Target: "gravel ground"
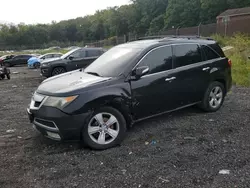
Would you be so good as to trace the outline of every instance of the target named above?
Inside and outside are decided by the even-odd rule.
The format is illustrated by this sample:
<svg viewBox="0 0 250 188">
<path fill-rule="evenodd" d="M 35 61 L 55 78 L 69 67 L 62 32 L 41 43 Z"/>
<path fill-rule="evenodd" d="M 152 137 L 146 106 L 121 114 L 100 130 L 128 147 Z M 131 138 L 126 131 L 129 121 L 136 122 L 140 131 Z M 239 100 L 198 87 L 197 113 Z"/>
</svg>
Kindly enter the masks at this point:
<svg viewBox="0 0 250 188">
<path fill-rule="evenodd" d="M 30 101 L 31 95 L 41 81 L 39 72 L 20 67 L 10 69 L 13 73 L 18 70 L 18 74 L 12 74 L 12 80 L 0 80 L 0 187 L 6 188 L 25 187 L 52 188 L 67 187 L 75 187 L 94 188 L 109 187 L 113 188 L 122 187 L 134 188 L 139 187 L 168 187 L 206 187 L 210 188 L 217 187 L 250 187 L 250 112 L 250 88 L 234 87 L 226 99 L 222 109 L 216 113 L 205 114 L 193 107 L 139 123 L 129 131 L 127 137 L 121 146 L 104 151 L 93 151 L 82 148 L 79 143 L 59 143 L 46 139 L 33 130 L 32 126 L 29 122 L 26 113 L 26 108 Z M 220 174 L 220 170 L 230 170 L 223 172 L 227 174 Z"/>
</svg>

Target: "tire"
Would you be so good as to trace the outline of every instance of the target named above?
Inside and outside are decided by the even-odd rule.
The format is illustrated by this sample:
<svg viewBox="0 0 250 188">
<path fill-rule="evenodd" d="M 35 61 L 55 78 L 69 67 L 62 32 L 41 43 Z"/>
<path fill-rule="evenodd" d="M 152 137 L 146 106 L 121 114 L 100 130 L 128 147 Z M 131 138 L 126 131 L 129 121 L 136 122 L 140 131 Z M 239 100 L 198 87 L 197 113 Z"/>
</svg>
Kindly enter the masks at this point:
<svg viewBox="0 0 250 188">
<path fill-rule="evenodd" d="M 10 80 L 10 74 L 7 74 L 7 79 Z"/>
<path fill-rule="evenodd" d="M 200 105 L 201 109 L 207 112 L 215 112 L 219 110 L 223 104 L 224 102 L 225 94 L 226 94 L 224 85 L 220 82 L 215 81 L 210 84 L 206 91 L 202 101 Z M 212 93 L 213 91 L 213 95 Z"/>
<path fill-rule="evenodd" d="M 52 71 L 51 76 L 55 76 L 66 72 L 66 69 L 63 67 L 55 67 Z"/>
<path fill-rule="evenodd" d="M 1 79 L 5 79 L 5 75 L 1 75 L 1 77 L 0 75 Z"/>
<path fill-rule="evenodd" d="M 127 126 L 126 125 L 126 121 L 123 115 L 117 110 L 111 107 L 101 107 L 101 108 L 95 111 L 91 116 L 83 127 L 82 132 L 82 140 L 84 145 L 96 150 L 103 150 L 108 149 L 114 147 L 118 145 L 122 142 L 126 135 Z M 99 122 L 101 121 L 107 123 L 110 121 L 115 122 L 110 124 L 110 126 L 106 125 L 101 126 Z M 103 139 L 98 140 L 100 139 L 103 134 L 104 141 Z M 91 135 L 91 129 L 93 133 Z"/>
<path fill-rule="evenodd" d="M 35 69 L 38 69 L 40 67 L 40 63 L 39 62 L 35 62 L 37 63 L 33 63 L 35 64 L 33 65 Z"/>
</svg>

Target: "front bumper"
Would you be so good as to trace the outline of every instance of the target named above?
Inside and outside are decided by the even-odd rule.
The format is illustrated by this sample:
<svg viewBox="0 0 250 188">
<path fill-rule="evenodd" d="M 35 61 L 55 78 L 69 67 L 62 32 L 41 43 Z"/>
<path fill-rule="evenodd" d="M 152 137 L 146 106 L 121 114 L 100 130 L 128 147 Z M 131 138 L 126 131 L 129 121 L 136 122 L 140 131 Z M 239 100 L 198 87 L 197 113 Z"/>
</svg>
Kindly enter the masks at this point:
<svg viewBox="0 0 250 188">
<path fill-rule="evenodd" d="M 51 68 L 47 67 L 42 67 L 40 68 L 41 72 L 41 75 L 48 78 L 49 76 L 50 78 L 51 72 Z"/>
<path fill-rule="evenodd" d="M 37 130 L 43 135 L 51 139 L 59 141 L 66 140 L 80 140 L 81 138 L 81 131 L 87 118 L 89 114 L 90 113 L 86 113 L 77 115 L 69 115 L 63 112 L 58 109 L 51 107 L 46 107 L 42 106 L 40 109 L 36 110 L 32 110 L 28 108 L 27 109 L 28 118 L 33 125 L 33 127 Z"/>
</svg>

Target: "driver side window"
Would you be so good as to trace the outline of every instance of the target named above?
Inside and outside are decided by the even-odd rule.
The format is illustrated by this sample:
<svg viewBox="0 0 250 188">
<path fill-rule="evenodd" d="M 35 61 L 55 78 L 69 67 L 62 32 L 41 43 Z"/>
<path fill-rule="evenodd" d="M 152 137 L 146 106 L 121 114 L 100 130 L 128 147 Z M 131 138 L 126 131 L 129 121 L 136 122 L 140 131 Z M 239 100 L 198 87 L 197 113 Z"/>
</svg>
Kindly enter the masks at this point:
<svg viewBox="0 0 250 188">
<path fill-rule="evenodd" d="M 70 56 L 73 56 L 75 60 L 76 59 L 80 59 L 85 57 L 85 51 L 83 50 L 79 50 L 75 52 Z"/>
<path fill-rule="evenodd" d="M 171 46 L 165 46 L 163 47 L 157 48 L 150 52 L 145 56 L 139 66 L 147 66 L 149 67 L 149 71 L 148 74 L 152 74 L 165 71 L 172 69 L 172 64 L 173 66 L 172 60 L 173 62 L 172 54 L 172 50 Z"/>
</svg>

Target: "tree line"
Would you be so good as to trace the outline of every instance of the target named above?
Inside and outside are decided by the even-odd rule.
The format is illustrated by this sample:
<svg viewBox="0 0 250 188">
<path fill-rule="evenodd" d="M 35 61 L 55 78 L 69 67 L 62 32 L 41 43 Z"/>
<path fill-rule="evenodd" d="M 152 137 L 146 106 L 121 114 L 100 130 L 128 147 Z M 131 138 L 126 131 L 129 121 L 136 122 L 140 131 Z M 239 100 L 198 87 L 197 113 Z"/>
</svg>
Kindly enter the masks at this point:
<svg viewBox="0 0 250 188">
<path fill-rule="evenodd" d="M 50 24 L 24 25 L 26 24 L 10 25 L 0 25 L 0 46 L 25 46 L 30 47 L 33 45 L 41 47 L 47 44 L 53 45 L 60 44 L 75 43 L 79 42 L 86 43 L 92 41 L 96 41 L 115 36 L 121 36 L 129 33 L 139 35 L 156 33 L 171 28 L 195 26 L 201 23 L 206 24 L 215 22 L 218 15 L 225 10 L 232 8 L 238 8 L 250 6 L 250 0 L 131 0 L 131 4 L 118 7 L 111 7 L 102 11 L 98 11 L 93 15 L 57 22 L 53 22 Z"/>
</svg>

